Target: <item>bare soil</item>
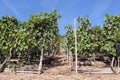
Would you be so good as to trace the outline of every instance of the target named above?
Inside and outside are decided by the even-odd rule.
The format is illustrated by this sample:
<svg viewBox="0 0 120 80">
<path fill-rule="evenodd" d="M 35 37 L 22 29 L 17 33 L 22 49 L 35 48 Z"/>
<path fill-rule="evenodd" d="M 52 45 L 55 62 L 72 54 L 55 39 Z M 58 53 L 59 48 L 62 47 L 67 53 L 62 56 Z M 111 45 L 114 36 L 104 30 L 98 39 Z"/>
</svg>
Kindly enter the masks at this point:
<svg viewBox="0 0 120 80">
<path fill-rule="evenodd" d="M 110 69 L 111 68 L 102 67 L 88 66 L 80 67 L 78 73 L 75 73 L 75 71 L 70 71 L 70 68 L 66 59 L 65 54 L 64 56 L 61 52 L 60 54 L 56 55 L 55 59 L 53 63 L 56 63 L 48 68 L 46 68 L 48 67 L 44 68 L 44 73 L 40 74 L 41 75 L 30 73 L 16 73 L 16 74 L 12 72 L 8 72 L 0 73 L 0 80 L 120 80 L 120 74 L 117 75 L 112 73 Z"/>
</svg>

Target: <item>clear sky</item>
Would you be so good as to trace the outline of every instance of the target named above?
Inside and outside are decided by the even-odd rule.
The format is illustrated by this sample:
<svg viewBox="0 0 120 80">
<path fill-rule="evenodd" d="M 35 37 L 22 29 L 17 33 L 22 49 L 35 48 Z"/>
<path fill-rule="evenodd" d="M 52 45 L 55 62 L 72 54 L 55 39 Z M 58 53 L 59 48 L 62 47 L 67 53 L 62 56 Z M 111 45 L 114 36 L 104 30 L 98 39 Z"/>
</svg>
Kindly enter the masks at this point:
<svg viewBox="0 0 120 80">
<path fill-rule="evenodd" d="M 25 21 L 27 21 L 29 18 L 30 14 L 36 14 L 42 11 L 44 12 L 48 12 L 55 9 L 62 15 L 62 17 L 59 21 L 59 26 L 60 34 L 62 35 L 66 34 L 65 33 L 64 27 L 69 24 L 73 25 L 73 19 L 79 17 L 77 16 L 85 17 L 83 16 L 88 15 L 93 26 L 94 25 L 101 25 L 105 14 L 107 13 L 111 15 L 116 15 L 120 14 L 120 0 L 0 0 L 0 19 L 3 16 L 7 15 L 7 14 L 11 16 L 16 16 L 18 20 Z"/>
</svg>

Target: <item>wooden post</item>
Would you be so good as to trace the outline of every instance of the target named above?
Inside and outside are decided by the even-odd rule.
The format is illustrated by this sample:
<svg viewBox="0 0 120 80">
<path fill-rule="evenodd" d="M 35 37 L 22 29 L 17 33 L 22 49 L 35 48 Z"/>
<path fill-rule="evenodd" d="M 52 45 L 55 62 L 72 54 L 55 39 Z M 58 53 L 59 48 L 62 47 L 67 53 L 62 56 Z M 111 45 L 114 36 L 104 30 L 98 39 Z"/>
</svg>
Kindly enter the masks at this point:
<svg viewBox="0 0 120 80">
<path fill-rule="evenodd" d="M 117 71 L 119 74 L 119 57 L 117 57 L 118 65 L 117 63 L 118 67 L 118 71 Z"/>
<path fill-rule="evenodd" d="M 76 19 L 74 17 L 74 27 L 75 31 L 74 29 L 75 39 L 75 70 L 76 74 L 78 69 L 77 68 L 77 61 L 78 63 L 77 58 L 77 41 L 76 28 Z"/>
<path fill-rule="evenodd" d="M 45 38 L 44 37 L 43 42 L 41 51 L 40 62 L 39 63 L 38 74 L 40 74 L 44 71 L 42 71 L 43 65 L 42 66 L 43 56 L 44 46 L 45 42 Z"/>
</svg>

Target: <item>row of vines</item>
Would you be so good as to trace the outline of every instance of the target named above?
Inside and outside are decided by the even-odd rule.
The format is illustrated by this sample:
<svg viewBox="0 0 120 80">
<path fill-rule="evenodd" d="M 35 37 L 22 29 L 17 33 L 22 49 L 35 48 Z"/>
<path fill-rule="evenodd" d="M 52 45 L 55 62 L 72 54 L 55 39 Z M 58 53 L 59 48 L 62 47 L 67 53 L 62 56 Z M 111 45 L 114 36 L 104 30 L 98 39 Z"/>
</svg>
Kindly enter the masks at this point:
<svg viewBox="0 0 120 80">
<path fill-rule="evenodd" d="M 49 13 L 45 12 L 42 12 L 38 14 L 34 15 L 33 14 L 31 15 L 29 20 L 25 22 L 22 22 L 18 20 L 13 16 L 3 16 L 0 20 L 0 61 L 1 63 L 0 68 L 0 72 L 2 72 L 4 71 L 6 62 L 11 58 L 23 59 L 24 62 L 25 60 L 28 64 L 32 64 L 33 60 L 34 60 L 38 58 L 39 62 L 40 60 L 39 67 L 39 75 L 42 71 L 42 65 L 43 57 L 45 53 L 49 56 L 51 53 L 53 58 L 54 57 L 54 53 L 55 55 L 59 48 L 59 42 L 58 40 L 59 36 L 58 21 L 60 18 L 61 17 L 59 13 L 55 10 L 54 10 Z"/>
<path fill-rule="evenodd" d="M 6 66 L 6 63 L 11 59 L 18 59 L 21 61 L 26 61 L 21 64 L 34 64 L 34 60 L 35 61 L 39 60 L 39 63 L 36 63 L 39 65 L 38 70 L 39 74 L 43 72 L 43 61 L 46 61 L 47 64 L 51 63 L 52 58 L 54 58 L 54 55 L 59 51 L 60 47 L 64 48 L 67 53 L 67 55 L 72 55 L 73 59 L 72 61 L 76 60 L 75 59 L 75 43 L 74 45 L 75 40 L 74 31 L 72 26 L 70 25 L 66 26 L 65 28 L 67 31 L 65 36 L 63 37 L 59 36 L 58 21 L 61 17 L 61 15 L 55 10 L 49 13 L 45 12 L 41 12 L 41 13 L 35 15 L 31 15 L 29 20 L 24 22 L 22 22 L 18 20 L 13 16 L 3 16 L 0 20 L 0 64 L 1 62 L 0 68 L 0 72 L 3 72 Z M 78 17 L 77 22 L 77 31 L 76 29 L 77 37 L 77 48 L 78 58 L 81 62 L 82 59 L 88 59 L 89 57 L 93 57 L 93 61 L 95 62 L 96 61 L 96 57 L 100 57 L 98 58 L 101 59 L 105 56 L 107 56 L 108 57 L 106 61 L 111 64 L 111 68 L 114 73 L 119 73 L 119 68 L 120 48 L 120 15 L 116 16 L 111 16 L 107 14 L 106 14 L 104 19 L 103 22 L 103 26 L 92 26 L 88 17 L 88 16 L 83 17 L 85 18 Z M 20 64 L 16 64 L 11 67 L 18 67 L 19 65 Z M 117 69 L 114 68 L 118 67 L 117 68 Z M 64 37 L 64 42 L 63 40 Z"/>
<path fill-rule="evenodd" d="M 112 69 L 114 73 L 118 73 L 118 69 L 116 70 L 114 69 L 114 65 L 116 65 L 116 67 L 119 67 L 120 51 L 120 15 L 116 16 L 111 16 L 107 14 L 106 14 L 104 19 L 103 22 L 103 26 L 92 26 L 92 24 L 91 24 L 89 19 L 88 16 L 83 17 L 85 18 L 78 17 L 77 22 L 78 26 L 77 24 L 77 45 L 78 59 L 79 57 L 81 61 L 83 57 L 85 60 L 86 58 L 93 57 L 93 61 L 95 61 L 96 57 L 97 56 L 101 58 L 105 56 L 110 57 L 106 60 L 110 63 L 111 63 L 111 69 Z M 75 45 L 74 41 L 75 43 L 75 38 L 74 33 L 73 26 L 69 25 L 64 28 L 68 31 L 67 32 L 64 39 L 65 42 L 64 43 L 65 49 L 69 54 L 70 50 L 73 54 L 74 59 L 75 57 L 74 58 L 75 54 Z"/>
</svg>

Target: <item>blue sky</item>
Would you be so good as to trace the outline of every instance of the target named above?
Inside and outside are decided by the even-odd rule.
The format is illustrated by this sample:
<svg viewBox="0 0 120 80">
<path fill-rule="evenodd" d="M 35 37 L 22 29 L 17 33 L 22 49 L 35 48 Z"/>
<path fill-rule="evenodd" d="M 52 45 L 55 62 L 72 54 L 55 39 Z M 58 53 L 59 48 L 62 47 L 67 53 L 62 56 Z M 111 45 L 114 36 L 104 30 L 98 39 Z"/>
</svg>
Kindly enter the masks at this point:
<svg viewBox="0 0 120 80">
<path fill-rule="evenodd" d="M 120 0 L 1 0 L 0 5 L 0 17 L 7 15 L 7 14 L 11 16 L 16 16 L 17 18 L 18 19 L 22 21 L 27 21 L 29 18 L 30 14 L 36 14 L 42 11 L 44 12 L 48 12 L 55 9 L 62 15 L 62 17 L 59 21 L 59 26 L 60 34 L 63 35 L 64 35 L 66 31 L 64 29 L 65 26 L 69 24 L 73 25 L 73 19 L 79 17 L 77 16 L 85 17 L 83 16 L 88 15 L 93 26 L 94 25 L 102 25 L 103 22 L 102 21 L 104 17 L 105 14 L 107 13 L 111 15 L 116 15 L 120 14 Z"/>
</svg>

